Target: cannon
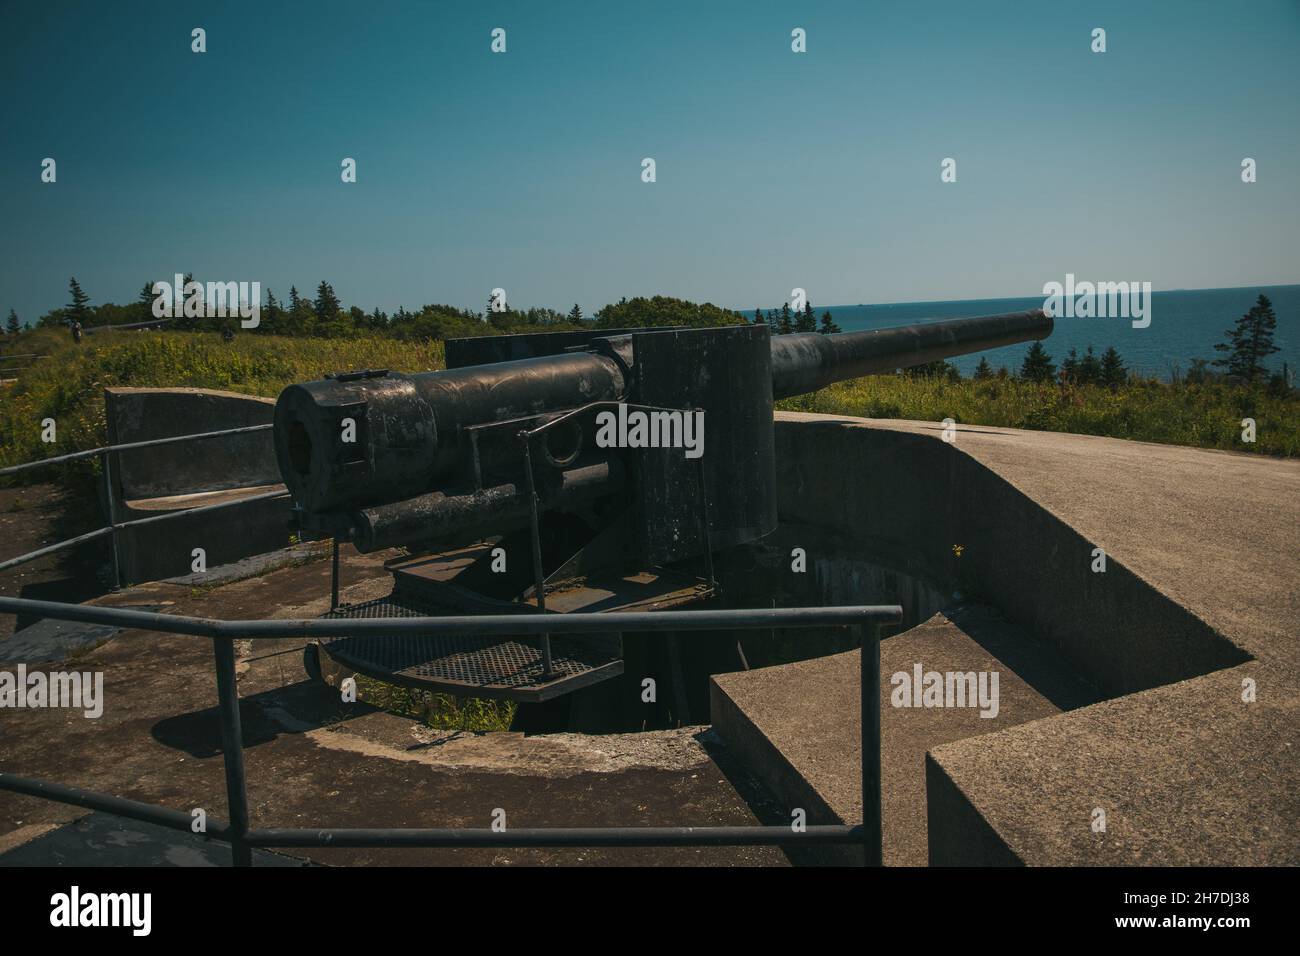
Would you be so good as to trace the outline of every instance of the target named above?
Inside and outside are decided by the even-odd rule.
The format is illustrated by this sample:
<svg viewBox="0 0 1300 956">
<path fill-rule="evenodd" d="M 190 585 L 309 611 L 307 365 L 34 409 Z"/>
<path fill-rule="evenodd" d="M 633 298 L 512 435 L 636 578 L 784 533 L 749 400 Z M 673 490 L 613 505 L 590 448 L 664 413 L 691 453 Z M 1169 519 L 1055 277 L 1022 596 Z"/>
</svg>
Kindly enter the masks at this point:
<svg viewBox="0 0 1300 956">
<path fill-rule="evenodd" d="M 303 533 L 352 542 L 361 553 L 403 546 L 423 555 L 393 565 L 394 593 L 378 606 L 332 610 L 341 615 L 501 612 L 544 613 L 693 605 L 718 598 L 713 556 L 768 536 L 777 525 L 773 402 L 843 381 L 1049 336 L 1053 319 L 1038 310 L 847 333 L 771 335 L 766 325 L 585 331 L 475 337 L 446 342 L 446 370 L 408 375 L 389 370 L 357 370 L 285 388 L 275 405 L 274 440 L 277 459 Z M 465 657 L 465 647 L 424 648 L 401 660 L 359 639 L 339 639 L 326 649 L 356 671 L 456 693 L 538 703 L 622 673 L 620 641 L 556 656 L 548 640 L 472 650 L 475 666 L 457 671 L 430 661 Z"/>
</svg>

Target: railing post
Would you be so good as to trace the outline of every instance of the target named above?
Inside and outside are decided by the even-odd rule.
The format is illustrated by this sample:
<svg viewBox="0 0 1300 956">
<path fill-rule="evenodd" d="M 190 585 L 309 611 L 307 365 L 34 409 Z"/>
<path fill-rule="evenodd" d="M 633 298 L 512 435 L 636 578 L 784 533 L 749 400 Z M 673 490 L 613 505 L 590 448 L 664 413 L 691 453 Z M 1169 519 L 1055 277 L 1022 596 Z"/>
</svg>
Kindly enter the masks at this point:
<svg viewBox="0 0 1300 956">
<path fill-rule="evenodd" d="M 860 625 L 856 628 L 861 639 L 860 679 L 863 854 L 865 866 L 883 866 L 881 784 L 880 661 L 881 625 L 875 624 L 868 628 Z"/>
<path fill-rule="evenodd" d="M 336 611 L 339 607 L 339 576 L 340 538 L 336 535 L 332 539 L 332 564 L 331 587 L 331 611 Z"/>
<path fill-rule="evenodd" d="M 534 572 L 534 587 L 539 613 L 545 613 L 545 584 L 540 541 L 539 506 L 531 457 L 530 445 L 532 436 L 523 430 L 520 434 L 522 439 L 530 505 L 532 555 Z M 540 637 L 543 670 L 542 679 L 550 679 L 555 675 L 550 637 L 550 633 L 543 633 Z"/>
<path fill-rule="evenodd" d="M 233 866 L 251 866 L 251 849 L 243 839 L 249 828 L 249 818 L 242 737 L 234 656 L 233 639 L 216 636 L 213 640 L 215 654 L 220 726 L 227 794 Z"/>
<path fill-rule="evenodd" d="M 112 578 L 111 585 L 114 592 L 119 591 L 122 583 L 121 576 L 117 526 L 114 499 L 114 490 L 111 463 L 113 454 L 111 450 L 107 450 L 101 455 L 108 522 L 110 529 L 110 543 Z"/>
</svg>

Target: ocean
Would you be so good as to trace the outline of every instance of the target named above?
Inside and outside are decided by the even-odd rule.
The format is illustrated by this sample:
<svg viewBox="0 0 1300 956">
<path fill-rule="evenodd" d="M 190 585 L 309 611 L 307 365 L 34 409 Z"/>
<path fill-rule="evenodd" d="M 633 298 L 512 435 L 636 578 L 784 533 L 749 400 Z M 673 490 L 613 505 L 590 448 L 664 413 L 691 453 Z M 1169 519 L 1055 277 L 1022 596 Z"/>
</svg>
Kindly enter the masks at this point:
<svg viewBox="0 0 1300 956">
<path fill-rule="evenodd" d="M 1073 318 L 1058 315 L 1052 335 L 1042 343 L 1057 364 L 1074 347 L 1081 356 L 1091 344 L 1098 356 L 1113 344 L 1131 370 L 1168 381 L 1174 372 L 1185 374 L 1194 358 L 1215 359 L 1222 356 L 1213 345 L 1225 340 L 1224 332 L 1251 307 L 1261 292 L 1271 300 L 1277 320 L 1275 343 L 1281 349 L 1264 363 L 1271 369 L 1279 370 L 1285 360 L 1293 372 L 1300 368 L 1300 284 L 1219 289 L 1156 291 L 1151 294 L 1150 327 L 1138 329 L 1126 318 Z M 939 319 L 1007 313 L 1042 308 L 1044 295 L 1031 297 L 865 305 L 824 306 L 813 302 L 818 319 L 827 308 L 843 331 L 882 328 Z M 995 370 L 1004 365 L 1009 371 L 1018 371 L 1028 343 L 952 359 L 965 377 L 973 372 L 983 354 Z"/>
</svg>

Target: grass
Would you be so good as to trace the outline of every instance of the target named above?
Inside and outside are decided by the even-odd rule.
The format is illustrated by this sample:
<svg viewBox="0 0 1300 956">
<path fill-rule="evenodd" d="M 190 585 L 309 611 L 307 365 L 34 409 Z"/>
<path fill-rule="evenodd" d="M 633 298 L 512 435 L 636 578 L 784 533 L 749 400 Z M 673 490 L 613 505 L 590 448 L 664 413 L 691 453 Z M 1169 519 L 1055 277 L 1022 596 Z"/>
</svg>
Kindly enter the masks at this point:
<svg viewBox="0 0 1300 956">
<path fill-rule="evenodd" d="M 1213 382 L 1193 384 L 1135 380 L 1114 390 L 1100 386 L 1062 386 L 1029 382 L 1011 378 L 951 382 L 942 377 L 888 375 L 842 383 L 805 396 L 778 402 L 779 409 L 936 422 L 951 418 L 957 423 L 1088 434 L 1149 442 L 1257 453 L 1288 458 L 1300 455 L 1300 394 L 1280 395 Z M 1256 420 L 1256 442 L 1248 443 L 1241 440 L 1243 418 Z"/>
<path fill-rule="evenodd" d="M 470 731 L 475 732 L 508 730 L 517 708 L 514 702 L 477 698 L 459 699 L 447 694 L 435 693 L 393 685 L 357 675 L 357 695 L 359 700 L 384 710 L 419 721 L 433 729 Z"/>
<path fill-rule="evenodd" d="M 273 398 L 289 383 L 318 379 L 331 372 L 365 368 L 389 368 L 412 372 L 443 368 L 442 342 L 405 342 L 380 336 L 349 339 L 291 338 L 243 335 L 226 344 L 217 333 L 106 332 L 86 337 L 79 348 L 62 332 L 41 329 L 7 345 L 8 352 L 39 352 L 49 355 L 0 393 L 0 467 L 103 445 L 106 435 L 103 390 L 108 387 L 203 387 Z M 52 445 L 41 442 L 41 421 L 55 419 L 57 442 Z"/>
</svg>

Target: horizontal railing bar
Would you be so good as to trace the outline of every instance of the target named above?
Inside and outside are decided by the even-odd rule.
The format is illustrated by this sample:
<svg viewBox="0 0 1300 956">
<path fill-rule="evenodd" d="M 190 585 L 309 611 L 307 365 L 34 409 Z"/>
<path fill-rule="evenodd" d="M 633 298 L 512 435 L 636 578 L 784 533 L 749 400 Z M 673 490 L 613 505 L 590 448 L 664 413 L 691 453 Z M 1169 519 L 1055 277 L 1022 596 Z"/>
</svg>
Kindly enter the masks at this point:
<svg viewBox="0 0 1300 956">
<path fill-rule="evenodd" d="M 786 825 L 763 826 L 542 828 L 515 828 L 499 831 L 483 828 L 260 828 L 247 830 L 242 840 L 247 845 L 265 848 L 382 848 L 563 847 L 774 846 L 843 844 L 861 841 L 863 828 L 859 825 L 809 825 L 799 832 Z M 0 771 L 0 789 L 137 820 L 184 832 L 193 832 L 194 819 L 191 813 Z M 232 834 L 227 823 L 207 816 L 203 837 L 229 842 Z"/>
<path fill-rule="evenodd" d="M 114 453 L 159 446 L 169 444 L 264 431 L 274 428 L 272 423 L 162 438 L 137 442 L 110 445 L 12 466 L 0 469 L 0 477 L 43 466 L 63 463 L 101 455 L 110 452 Z"/>
<path fill-rule="evenodd" d="M 129 799 L 85 790 L 48 781 L 0 772 L 0 789 L 66 804 L 104 812 L 187 832 L 193 832 L 194 817 L 189 813 Z M 229 828 L 225 822 L 210 817 L 205 820 L 204 836 L 224 840 L 229 840 Z"/>
<path fill-rule="evenodd" d="M 114 524 L 7 560 L 0 563 L 0 572 L 31 561 L 71 546 L 85 542 L 110 533 L 115 530 L 137 527 L 184 516 L 198 514 L 263 500 L 288 496 L 287 490 L 279 490 L 198 507 L 164 513 L 148 517 Z"/>
<path fill-rule="evenodd" d="M 234 638 L 384 636 L 449 633 L 478 636 L 659 631 L 672 631 L 792 628 L 898 623 L 903 618 L 900 605 L 818 608 L 724 609 L 681 611 L 453 616 L 355 620 L 337 619 L 218 620 L 117 608 L 50 602 L 0 596 L 0 613 L 30 613 L 39 617 L 215 638 Z"/>
<path fill-rule="evenodd" d="M 250 496 L 242 497 L 228 501 L 181 510 L 169 512 L 153 516 L 117 523 L 111 527 L 119 530 L 127 528 L 137 527 L 183 516 L 199 514 L 258 501 L 289 496 L 289 491 L 281 489 L 277 491 L 266 492 Z"/>
<path fill-rule="evenodd" d="M 787 825 L 761 826 L 554 828 L 513 828 L 498 832 L 488 829 L 449 828 L 445 829 L 400 828 L 308 829 L 256 828 L 247 831 L 243 841 L 250 845 L 264 848 L 345 847 L 536 847 L 697 846 L 781 846 L 810 843 L 819 845 L 858 842 L 863 838 L 861 825 L 809 825 L 800 833 Z"/>
<path fill-rule="evenodd" d="M 35 551 L 0 562 L 0 572 L 40 558 L 67 548 L 110 534 L 112 530 L 110 527 L 104 527 L 94 531 L 44 547 Z"/>
</svg>

